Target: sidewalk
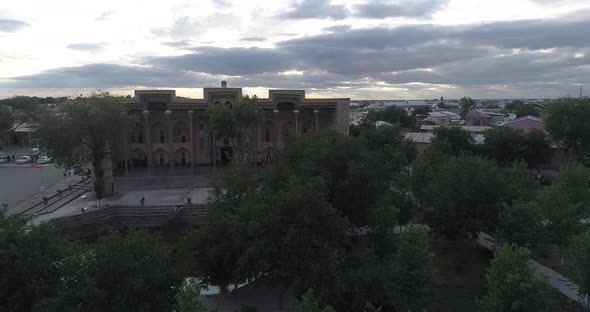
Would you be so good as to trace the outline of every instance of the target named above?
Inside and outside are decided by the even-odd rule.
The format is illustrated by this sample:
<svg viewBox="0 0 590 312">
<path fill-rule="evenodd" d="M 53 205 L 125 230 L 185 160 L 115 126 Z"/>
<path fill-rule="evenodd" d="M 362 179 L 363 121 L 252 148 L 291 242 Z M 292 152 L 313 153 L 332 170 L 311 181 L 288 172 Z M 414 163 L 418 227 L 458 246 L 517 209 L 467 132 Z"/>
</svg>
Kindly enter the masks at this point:
<svg viewBox="0 0 590 312">
<path fill-rule="evenodd" d="M 556 289 L 565 296 L 581 304 L 582 306 L 587 307 L 587 300 L 586 296 L 581 296 L 579 293 L 579 286 L 574 282 L 555 271 L 531 259 L 529 260 L 530 266 L 534 269 L 534 273 L 536 277 L 545 276 L 550 286 Z M 481 231 L 477 239 L 477 243 L 482 247 L 487 249 L 495 253 L 496 251 L 496 243 L 492 236 Z"/>
<path fill-rule="evenodd" d="M 574 282 L 555 271 L 531 259 L 529 260 L 530 264 L 534 269 L 536 276 L 542 276 L 546 277 L 548 282 L 550 286 L 560 291 L 564 295 L 569 298 L 581 304 L 585 307 L 587 306 L 587 300 L 586 296 L 579 295 L 579 287 Z"/>
</svg>

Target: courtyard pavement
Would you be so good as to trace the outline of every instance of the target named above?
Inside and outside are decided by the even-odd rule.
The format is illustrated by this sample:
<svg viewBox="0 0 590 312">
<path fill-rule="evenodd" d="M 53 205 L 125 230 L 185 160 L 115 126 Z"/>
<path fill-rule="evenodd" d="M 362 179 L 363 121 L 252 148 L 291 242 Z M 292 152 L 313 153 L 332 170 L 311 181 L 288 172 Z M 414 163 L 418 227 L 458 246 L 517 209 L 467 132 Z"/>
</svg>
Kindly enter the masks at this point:
<svg viewBox="0 0 590 312">
<path fill-rule="evenodd" d="M 167 189 L 129 191 L 101 200 L 100 207 L 113 206 L 141 206 L 141 199 L 144 198 L 145 209 L 149 209 L 154 206 L 174 206 L 188 203 L 187 202 L 188 197 L 191 197 L 192 204 L 206 204 L 209 188 L 169 188 Z M 90 211 L 98 209 L 97 202 L 95 198 L 90 193 L 86 193 L 68 204 L 53 212 L 36 216 L 33 220 L 33 224 L 39 224 L 55 218 L 79 214 L 83 213 L 81 209 L 86 208 L 85 211 Z"/>
</svg>

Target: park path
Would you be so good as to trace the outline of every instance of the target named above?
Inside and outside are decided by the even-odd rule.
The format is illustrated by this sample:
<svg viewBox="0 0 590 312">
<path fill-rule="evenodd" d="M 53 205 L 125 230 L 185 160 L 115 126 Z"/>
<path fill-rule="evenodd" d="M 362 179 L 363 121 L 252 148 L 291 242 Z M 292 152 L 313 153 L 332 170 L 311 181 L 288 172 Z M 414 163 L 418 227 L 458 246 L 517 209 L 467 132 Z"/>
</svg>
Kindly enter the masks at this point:
<svg viewBox="0 0 590 312">
<path fill-rule="evenodd" d="M 534 260 L 530 259 L 529 262 L 534 271 L 535 276 L 540 277 L 542 276 L 546 278 L 550 286 L 556 289 L 565 296 L 579 303 L 585 307 L 588 307 L 588 302 L 586 296 L 579 294 L 579 287 L 576 283 L 552 269 L 541 264 Z M 482 247 L 490 250 L 495 253 L 496 251 L 496 242 L 492 236 L 481 231 L 477 239 L 477 243 Z"/>
<path fill-rule="evenodd" d="M 547 280 L 550 286 L 560 291 L 564 295 L 569 298 L 581 304 L 586 307 L 588 303 L 586 296 L 579 294 L 579 288 L 577 284 L 571 280 L 557 272 L 531 259 L 529 262 L 531 266 L 534 270 L 536 276 L 544 276 Z"/>
</svg>

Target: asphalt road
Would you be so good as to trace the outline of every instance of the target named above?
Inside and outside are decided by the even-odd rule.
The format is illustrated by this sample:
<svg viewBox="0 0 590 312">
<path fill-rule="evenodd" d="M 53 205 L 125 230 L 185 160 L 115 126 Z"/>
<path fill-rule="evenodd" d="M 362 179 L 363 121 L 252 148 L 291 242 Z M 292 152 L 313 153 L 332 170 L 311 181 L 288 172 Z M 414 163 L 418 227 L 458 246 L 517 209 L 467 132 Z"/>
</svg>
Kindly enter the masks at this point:
<svg viewBox="0 0 590 312">
<path fill-rule="evenodd" d="M 42 187 L 47 188 L 59 182 L 64 180 L 63 173 L 63 169 L 55 168 L 52 164 L 35 168 L 31 168 L 30 164 L 16 166 L 13 164 L 10 166 L 0 165 L 0 204 L 4 203 L 9 205 L 9 209 L 21 201 L 25 200 L 29 197 L 34 194 L 40 193 Z"/>
</svg>

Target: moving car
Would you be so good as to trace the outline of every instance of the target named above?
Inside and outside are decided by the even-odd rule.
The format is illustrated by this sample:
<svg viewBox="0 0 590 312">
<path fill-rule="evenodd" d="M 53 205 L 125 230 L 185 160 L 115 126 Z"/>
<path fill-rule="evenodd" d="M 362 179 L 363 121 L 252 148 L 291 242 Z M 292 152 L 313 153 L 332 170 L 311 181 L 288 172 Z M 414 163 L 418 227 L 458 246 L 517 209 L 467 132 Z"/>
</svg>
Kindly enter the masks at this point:
<svg viewBox="0 0 590 312">
<path fill-rule="evenodd" d="M 16 160 L 16 164 L 24 164 L 29 163 L 31 162 L 31 158 L 32 157 L 24 155 L 26 156 L 21 156 L 20 158 Z"/>
<path fill-rule="evenodd" d="M 47 156 L 40 156 L 37 161 L 37 164 L 46 164 L 51 162 L 51 158 Z"/>
</svg>

